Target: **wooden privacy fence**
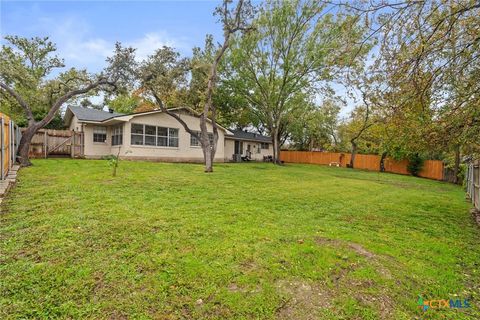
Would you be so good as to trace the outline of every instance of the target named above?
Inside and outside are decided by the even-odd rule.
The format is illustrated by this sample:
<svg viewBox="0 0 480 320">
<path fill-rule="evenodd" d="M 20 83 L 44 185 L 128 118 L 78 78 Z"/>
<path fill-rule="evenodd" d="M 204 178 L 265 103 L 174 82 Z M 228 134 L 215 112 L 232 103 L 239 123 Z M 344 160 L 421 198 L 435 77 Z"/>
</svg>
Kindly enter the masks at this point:
<svg viewBox="0 0 480 320">
<path fill-rule="evenodd" d="M 3 180 L 7 177 L 9 171 L 15 163 L 16 159 L 17 147 L 21 136 L 20 131 L 18 127 L 6 114 L 0 113 L 0 146 L 1 150 L 0 169 L 0 179 Z"/>
<path fill-rule="evenodd" d="M 347 153 L 319 152 L 320 151 L 281 151 L 280 159 L 285 162 L 329 165 L 331 163 L 337 163 L 342 167 L 346 167 L 350 162 L 351 154 Z M 356 154 L 354 162 L 354 167 L 358 169 L 364 169 L 374 171 L 380 171 L 380 161 L 381 157 L 377 155 L 372 155 Z M 420 170 L 419 176 L 432 179 L 443 180 L 443 162 L 436 160 L 426 160 L 421 171 Z M 409 174 L 407 168 L 408 164 L 408 160 L 404 160 L 398 161 L 387 157 L 384 161 L 385 172 L 388 172 L 402 174 Z"/>
<path fill-rule="evenodd" d="M 84 153 L 83 142 L 84 140 L 83 133 L 66 130 L 40 129 L 34 136 L 30 145 L 29 156 L 32 158 L 47 158 L 50 156 L 66 156 L 74 158 L 77 157 L 82 157 Z"/>
<path fill-rule="evenodd" d="M 473 161 L 468 165 L 466 177 L 466 181 L 467 193 L 472 202 L 472 203 L 477 210 L 480 210 L 480 160 L 475 160 L 477 161 Z"/>
</svg>

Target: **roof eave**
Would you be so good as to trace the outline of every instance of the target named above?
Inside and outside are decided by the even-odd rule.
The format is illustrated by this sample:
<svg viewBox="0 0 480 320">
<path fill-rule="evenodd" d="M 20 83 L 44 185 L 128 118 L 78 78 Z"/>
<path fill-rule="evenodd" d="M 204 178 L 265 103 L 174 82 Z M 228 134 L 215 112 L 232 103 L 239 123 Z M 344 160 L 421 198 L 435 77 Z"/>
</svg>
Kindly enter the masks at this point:
<svg viewBox="0 0 480 320">
<path fill-rule="evenodd" d="M 232 135 L 227 135 L 226 134 L 225 139 L 237 140 L 248 141 L 256 142 L 267 143 L 271 143 L 273 142 L 269 140 L 253 139 L 255 138 L 250 139 L 248 138 L 244 138 L 236 137 Z"/>
</svg>

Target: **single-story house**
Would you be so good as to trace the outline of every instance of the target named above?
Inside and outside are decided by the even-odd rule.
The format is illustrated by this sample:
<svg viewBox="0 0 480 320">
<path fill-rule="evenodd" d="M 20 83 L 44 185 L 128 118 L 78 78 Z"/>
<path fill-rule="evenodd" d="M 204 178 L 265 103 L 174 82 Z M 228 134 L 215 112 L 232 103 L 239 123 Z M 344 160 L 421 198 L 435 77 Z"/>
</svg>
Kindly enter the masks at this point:
<svg viewBox="0 0 480 320">
<path fill-rule="evenodd" d="M 128 114 L 124 114 L 74 106 L 68 106 L 64 118 L 67 127 L 71 130 L 83 133 L 83 155 L 87 158 L 101 158 L 108 155 L 115 155 L 119 153 L 121 158 L 177 162 L 203 162 L 203 153 L 197 139 L 189 134 L 178 121 L 166 113 L 159 110 Z M 261 135 L 238 130 L 229 130 L 219 125 L 217 151 L 215 157 L 216 162 L 240 161 L 243 156 L 253 160 L 261 161 L 273 155 L 271 138 Z M 190 108 L 182 107 L 170 109 L 182 118 L 190 128 L 200 131 L 200 120 L 198 114 Z M 211 123 L 207 121 L 207 130 L 213 132 Z"/>
</svg>

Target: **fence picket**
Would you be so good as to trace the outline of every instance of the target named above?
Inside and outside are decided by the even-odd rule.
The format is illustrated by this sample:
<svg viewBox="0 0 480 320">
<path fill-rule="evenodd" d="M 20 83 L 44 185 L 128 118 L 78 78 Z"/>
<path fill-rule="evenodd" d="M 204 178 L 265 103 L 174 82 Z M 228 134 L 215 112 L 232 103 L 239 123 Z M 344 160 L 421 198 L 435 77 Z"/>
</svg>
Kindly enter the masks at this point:
<svg viewBox="0 0 480 320">
<path fill-rule="evenodd" d="M 305 163 L 327 165 L 331 163 L 339 163 L 341 167 L 345 167 L 350 163 L 351 155 L 347 153 L 321 152 L 317 151 L 312 152 L 304 151 L 281 151 L 280 157 L 282 161 L 293 163 Z M 437 180 L 443 180 L 444 176 L 443 169 L 443 162 L 438 160 L 426 160 L 421 171 L 419 172 L 419 176 Z M 354 167 L 360 169 L 364 169 L 374 171 L 380 171 L 380 161 L 381 157 L 377 155 L 373 155 L 357 154 L 355 158 Z M 387 172 L 403 174 L 409 174 L 407 169 L 408 161 L 404 160 L 398 161 L 387 157 L 384 161 L 385 165 L 385 171 Z"/>
<path fill-rule="evenodd" d="M 15 163 L 16 157 L 16 153 L 18 142 L 18 137 L 19 129 L 11 119 L 6 115 L 0 112 L 0 158 L 0 180 L 6 179 L 10 169 L 12 168 Z"/>
<path fill-rule="evenodd" d="M 29 152 L 29 156 L 32 158 L 46 158 L 50 155 L 76 157 L 83 157 L 83 144 L 82 133 L 76 132 L 69 130 L 41 129 L 36 133 L 32 139 Z"/>
</svg>

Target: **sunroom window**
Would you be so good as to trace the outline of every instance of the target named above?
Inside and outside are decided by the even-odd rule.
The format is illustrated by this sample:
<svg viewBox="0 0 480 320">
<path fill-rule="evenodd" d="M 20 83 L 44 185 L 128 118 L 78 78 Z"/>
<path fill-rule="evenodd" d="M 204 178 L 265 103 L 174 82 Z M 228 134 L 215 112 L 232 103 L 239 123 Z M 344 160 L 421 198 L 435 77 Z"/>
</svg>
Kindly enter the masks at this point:
<svg viewBox="0 0 480 320">
<path fill-rule="evenodd" d="M 148 125 L 138 124 L 132 124 L 131 131 L 131 144 L 134 145 L 157 146 L 168 147 L 178 147 L 179 142 L 179 129 L 175 128 L 160 127 Z"/>
</svg>

